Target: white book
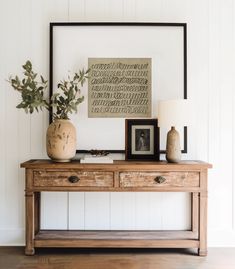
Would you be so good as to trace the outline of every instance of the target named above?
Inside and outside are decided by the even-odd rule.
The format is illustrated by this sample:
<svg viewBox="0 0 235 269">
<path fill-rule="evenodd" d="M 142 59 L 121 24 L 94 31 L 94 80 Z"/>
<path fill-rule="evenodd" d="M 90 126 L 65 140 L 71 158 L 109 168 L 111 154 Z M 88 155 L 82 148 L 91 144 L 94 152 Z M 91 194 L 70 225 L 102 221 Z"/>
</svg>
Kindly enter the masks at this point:
<svg viewBox="0 0 235 269">
<path fill-rule="evenodd" d="M 100 160 L 108 160 L 112 159 L 108 156 L 99 156 L 85 155 L 83 159 L 88 160 L 97 160 L 95 159 Z"/>
<path fill-rule="evenodd" d="M 102 160 L 98 159 L 90 160 L 91 159 L 88 160 L 84 159 L 80 159 L 80 163 L 113 163 L 113 160 L 111 159 L 104 160 L 103 158 L 103 160 L 101 159 Z"/>
<path fill-rule="evenodd" d="M 110 157 L 106 156 L 99 156 L 85 155 L 84 158 L 80 159 L 80 163 L 113 163 L 113 161 Z"/>
</svg>

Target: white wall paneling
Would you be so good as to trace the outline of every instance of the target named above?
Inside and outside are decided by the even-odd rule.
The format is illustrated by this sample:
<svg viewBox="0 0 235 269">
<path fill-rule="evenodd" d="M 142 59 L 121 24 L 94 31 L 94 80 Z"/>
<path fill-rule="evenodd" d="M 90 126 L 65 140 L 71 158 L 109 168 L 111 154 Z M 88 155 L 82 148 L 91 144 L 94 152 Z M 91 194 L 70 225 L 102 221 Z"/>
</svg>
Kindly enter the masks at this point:
<svg viewBox="0 0 235 269">
<path fill-rule="evenodd" d="M 235 175 L 235 104 L 235 91 L 233 91 L 233 97 L 232 95 L 233 105 L 233 120 L 231 124 L 232 124 L 232 135 L 233 139 L 232 143 L 233 147 L 232 146 L 233 154 L 233 165 L 232 163 L 233 171 L 233 186 L 232 190 L 233 196 L 233 220 L 232 229 L 235 230 L 235 193 L 235 182 L 234 184 L 235 178 L 234 179 Z M 233 31 L 235 28 L 235 16 L 233 16 L 233 20 L 232 24 L 234 28 Z M 233 35 L 232 40 L 234 46 L 235 44 L 235 35 Z M 233 53 L 232 60 L 233 58 L 233 63 L 235 63 L 235 53 Z M 235 14 L 235 4 L 233 4 L 233 14 Z M 232 69 L 235 74 L 235 67 L 233 64 Z M 232 85 L 235 85 L 235 80 L 233 75 L 233 78 L 234 80 Z"/>
<path fill-rule="evenodd" d="M 210 34 L 209 45 L 210 49 L 209 54 L 209 63 L 210 67 L 209 80 L 210 85 L 209 90 L 209 96 L 212 96 L 209 100 L 209 126 L 208 130 L 209 136 L 209 142 L 208 149 L 209 158 L 214 164 L 214 168 L 211 172 L 211 176 L 214 180 L 209 183 L 210 192 L 209 217 L 209 224 L 211 228 L 209 231 L 209 239 L 213 245 L 216 241 L 215 234 L 219 235 L 221 245 L 234 245 L 235 236 L 233 219 L 235 215 L 234 206 L 234 125 L 234 71 L 235 66 L 234 41 L 234 1 L 217 1 L 210 1 L 210 11 L 209 34 Z"/>
<path fill-rule="evenodd" d="M 85 229 L 85 193 L 83 192 L 73 192 L 69 193 L 69 202 L 68 207 L 69 211 L 68 216 L 69 217 L 68 222 L 68 228 L 72 230 L 73 229 L 81 229 L 81 230 Z"/>
<path fill-rule="evenodd" d="M 45 158 L 45 132 L 48 125 L 48 113 L 27 115 L 15 108 L 19 97 L 5 81 L 9 74 L 21 73 L 21 66 L 27 59 L 31 59 L 36 70 L 48 78 L 49 54 L 49 21 L 141 21 L 164 22 L 188 22 L 188 96 L 192 99 L 195 112 L 189 131 L 189 153 L 183 158 L 192 159 L 201 159 L 213 163 L 214 167 L 209 173 L 209 246 L 235 246 L 235 189 L 234 178 L 235 156 L 235 111 L 234 107 L 235 97 L 234 89 L 235 55 L 235 5 L 233 0 L 150 0 L 146 1 L 138 0 L 34 0 L 9 0 L 0 2 L 0 31 L 1 35 L 0 50 L 0 166 L 0 245 L 24 244 L 24 171 L 18 167 L 20 163 L 30 158 Z M 186 204 L 189 200 L 188 194 L 154 193 L 44 193 L 42 201 L 42 228 L 75 229 L 177 229 L 190 227 L 190 207 Z"/>
<path fill-rule="evenodd" d="M 68 198 L 68 194 L 65 192 L 61 193 L 57 192 L 43 192 L 42 195 L 41 200 L 42 198 L 41 205 L 41 228 L 44 229 L 68 229 Z"/>
<path fill-rule="evenodd" d="M 71 21 L 77 21 L 78 19 L 82 21 L 85 21 L 86 19 L 86 15 L 85 17 L 86 11 L 86 4 L 84 0 L 69 0 L 68 5 L 68 9 L 69 13 L 68 20 Z"/>
<path fill-rule="evenodd" d="M 109 219 L 110 211 L 110 193 L 104 192 L 86 192 L 85 195 L 84 219 L 85 225 L 85 229 L 90 230 L 98 230 L 109 229 L 110 225 L 110 217 Z"/>
<path fill-rule="evenodd" d="M 6 151 L 5 146 L 6 132 L 3 132 L 3 128 L 1 128 L 0 131 L 0 149 L 1 147 L 0 154 L 0 179 L 1 177 L 0 184 L 0 197 L 1 201 L 0 206 L 0 225 L 2 228 L 5 223 L 6 209 L 5 205 L 6 201 L 5 192 L 5 188 L 6 162 L 5 153 Z M 2 78 L 5 74 L 5 69 L 4 65 L 0 65 L 1 78 L 0 83 L 0 88 L 2 89 L 0 92 L 0 100 L 4 100 L 5 102 L 6 98 L 6 91 L 4 86 L 5 82 Z M 2 101 L 1 101 L 0 110 L 0 118 L 1 126 L 5 127 L 6 117 L 6 103 Z M 4 23 L 3 23 L 5 18 L 3 10 L 3 8 L 0 8 L 0 31 L 3 32 L 4 30 Z M 1 42 L 0 57 L 2 59 L 4 59 L 4 53 L 6 45 L 6 42 Z"/>
<path fill-rule="evenodd" d="M 116 229 L 119 230 L 126 229 L 130 229 L 128 230 L 134 229 L 135 223 L 135 211 L 136 213 L 135 206 L 135 200 L 136 194 L 134 193 L 130 193 L 126 192 L 128 193 L 111 193 L 111 203 L 110 220 L 111 218 L 110 224 L 110 228 L 114 230 Z"/>
<path fill-rule="evenodd" d="M 136 19 L 136 0 L 127 0 L 129 1 L 122 0 L 122 4 L 123 10 L 122 8 L 123 18 L 122 16 L 123 21 L 135 21 Z"/>
</svg>

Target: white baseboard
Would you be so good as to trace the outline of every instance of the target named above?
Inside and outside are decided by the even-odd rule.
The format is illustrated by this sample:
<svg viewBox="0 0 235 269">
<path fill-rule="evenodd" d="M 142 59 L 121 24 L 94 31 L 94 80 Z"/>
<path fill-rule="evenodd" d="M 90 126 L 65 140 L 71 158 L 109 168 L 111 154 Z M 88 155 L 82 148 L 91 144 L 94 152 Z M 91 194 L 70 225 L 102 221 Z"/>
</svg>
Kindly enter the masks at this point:
<svg viewBox="0 0 235 269">
<path fill-rule="evenodd" d="M 20 229 L 0 229 L 0 246 L 24 246 L 25 244 L 25 231 L 26 230 L 18 228 Z"/>
</svg>

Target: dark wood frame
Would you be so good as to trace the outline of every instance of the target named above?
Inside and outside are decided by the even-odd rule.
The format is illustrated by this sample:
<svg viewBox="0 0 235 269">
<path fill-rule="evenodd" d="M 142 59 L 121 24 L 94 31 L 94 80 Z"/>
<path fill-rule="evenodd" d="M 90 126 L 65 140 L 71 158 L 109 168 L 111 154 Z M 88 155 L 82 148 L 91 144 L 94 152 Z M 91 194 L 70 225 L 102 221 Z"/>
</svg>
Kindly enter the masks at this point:
<svg viewBox="0 0 235 269">
<path fill-rule="evenodd" d="M 159 131 L 157 119 L 126 119 L 125 122 L 125 159 L 128 160 L 135 160 L 148 161 L 150 160 L 155 161 L 159 161 Z M 154 132 L 153 136 L 154 140 L 154 154 L 149 155 L 137 154 L 132 154 L 132 130 L 131 130 L 133 125 L 137 126 L 140 125 L 150 125 L 154 126 Z"/>
<path fill-rule="evenodd" d="M 184 99 L 187 99 L 187 23 L 164 23 L 154 22 L 156 23 L 148 22 L 52 22 L 50 23 L 49 44 L 49 92 L 51 97 L 53 93 L 53 47 L 54 43 L 53 40 L 53 31 L 55 27 L 62 26 L 107 26 L 111 27 L 120 26 L 138 26 L 142 27 L 146 26 L 157 27 L 157 26 L 162 27 L 182 27 L 183 31 L 183 51 L 184 59 L 183 57 L 184 71 L 184 91 L 183 93 Z M 187 128 L 185 125 L 184 130 L 184 147 L 181 153 L 187 153 Z M 125 153 L 125 150 L 105 150 L 111 153 Z M 52 123 L 52 109 L 50 109 L 49 118 L 49 122 Z M 90 151 L 84 150 L 77 150 L 76 153 L 87 153 Z M 160 150 L 160 153 L 164 154 L 167 151 L 163 150 Z"/>
</svg>

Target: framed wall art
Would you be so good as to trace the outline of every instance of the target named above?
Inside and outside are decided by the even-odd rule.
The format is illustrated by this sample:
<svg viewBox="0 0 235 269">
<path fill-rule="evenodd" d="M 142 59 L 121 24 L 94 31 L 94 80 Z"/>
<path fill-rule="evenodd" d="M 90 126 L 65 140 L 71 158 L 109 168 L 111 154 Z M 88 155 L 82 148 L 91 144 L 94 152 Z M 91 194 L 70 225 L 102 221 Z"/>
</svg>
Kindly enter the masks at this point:
<svg viewBox="0 0 235 269">
<path fill-rule="evenodd" d="M 62 77 L 66 78 L 68 71 L 75 72 L 80 69 L 90 67 L 92 72 L 89 81 L 82 90 L 85 100 L 79 107 L 77 114 L 72 115 L 71 119 L 77 130 L 77 153 L 84 153 L 94 149 L 106 150 L 112 153 L 125 153 L 125 118 L 157 118 L 157 100 L 187 98 L 187 27 L 185 23 L 129 23 L 89 22 L 83 23 L 56 22 L 50 24 L 50 96 L 56 91 L 56 85 Z M 166 130 L 160 129 L 160 150 L 164 153 Z M 187 131 L 186 127 L 180 131 L 184 134 L 181 142 L 184 146 L 183 152 L 187 153 Z M 50 112 L 50 122 L 53 116 Z"/>
<path fill-rule="evenodd" d="M 140 117 L 151 117 L 151 111 L 152 107 L 151 102 L 152 93 L 151 88 L 151 58 L 89 58 L 88 61 L 89 72 L 88 95 L 88 118 L 117 118 Z"/>
<path fill-rule="evenodd" d="M 148 160 L 159 161 L 159 129 L 157 125 L 157 119 L 126 119 L 125 130 L 125 154 L 126 160 Z"/>
</svg>

